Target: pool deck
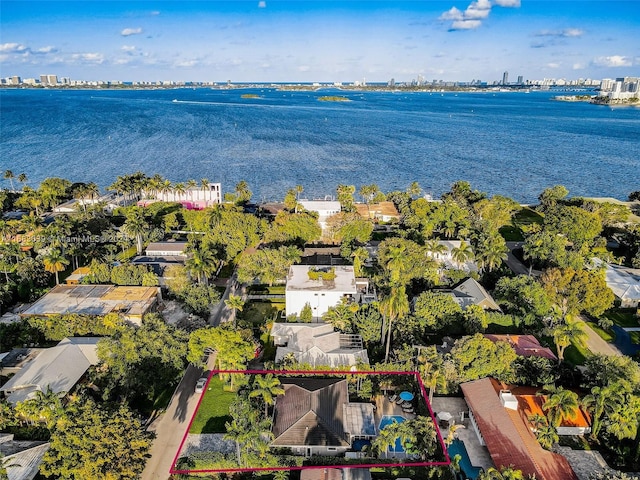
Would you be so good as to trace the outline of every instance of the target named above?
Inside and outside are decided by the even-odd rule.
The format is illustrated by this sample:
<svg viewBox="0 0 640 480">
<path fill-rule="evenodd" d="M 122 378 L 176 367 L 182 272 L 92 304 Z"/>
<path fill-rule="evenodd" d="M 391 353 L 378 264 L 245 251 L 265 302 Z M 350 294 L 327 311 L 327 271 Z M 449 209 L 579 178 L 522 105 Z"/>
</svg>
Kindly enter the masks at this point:
<svg viewBox="0 0 640 480">
<path fill-rule="evenodd" d="M 389 401 L 388 397 L 380 395 L 375 398 L 375 408 L 376 406 L 375 417 L 376 425 L 379 425 L 382 416 L 393 415 L 397 415 L 402 416 L 407 419 L 414 419 L 417 415 L 407 413 L 402 410 L 401 406 Z M 412 402 L 415 406 L 416 399 Z"/>
<path fill-rule="evenodd" d="M 486 470 L 494 465 L 487 448 L 481 445 L 468 417 L 468 413 L 469 409 L 464 399 L 460 397 L 434 397 L 432 404 L 432 408 L 436 417 L 438 412 L 449 412 L 457 425 L 463 424 L 463 427 L 456 429 L 454 435 L 458 438 L 463 441 L 472 465 L 476 467 L 480 467 Z M 450 430 L 447 427 L 439 426 L 444 440 L 446 440 Z M 461 421 L 461 413 L 464 412 L 464 420 Z"/>
</svg>

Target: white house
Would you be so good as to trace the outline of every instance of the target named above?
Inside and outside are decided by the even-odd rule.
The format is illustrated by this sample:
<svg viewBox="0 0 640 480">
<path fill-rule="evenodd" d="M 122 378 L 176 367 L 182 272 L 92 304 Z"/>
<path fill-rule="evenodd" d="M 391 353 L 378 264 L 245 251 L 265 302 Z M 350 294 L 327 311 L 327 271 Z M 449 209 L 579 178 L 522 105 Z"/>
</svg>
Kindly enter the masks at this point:
<svg viewBox="0 0 640 480">
<path fill-rule="evenodd" d="M 201 209 L 222 203 L 221 183 L 209 183 L 205 186 L 199 186 L 191 188 L 187 188 L 183 191 L 179 192 L 173 189 L 169 189 L 166 191 L 142 191 L 142 204 L 146 204 L 150 202 L 144 202 L 145 199 L 150 200 L 154 199 L 166 202 L 172 202 L 181 203 L 186 209 Z"/>
<path fill-rule="evenodd" d="M 300 200 L 299 203 L 305 210 L 318 213 L 318 221 L 323 231 L 326 230 L 328 218 L 340 212 L 341 208 L 340 202 L 336 201 L 320 200 Z"/>
<path fill-rule="evenodd" d="M 287 355 L 292 354 L 297 362 L 309 364 L 313 366 L 329 366 L 333 368 L 338 367 L 353 366 L 359 364 L 369 364 L 367 352 L 363 345 L 361 336 L 344 334 L 334 331 L 332 325 L 325 323 L 274 323 L 271 332 L 274 343 L 277 347 L 275 361 L 280 363 Z"/>
<path fill-rule="evenodd" d="M 462 270 L 466 272 L 478 271 L 478 267 L 473 259 L 460 263 L 454 260 L 453 254 L 453 250 L 459 248 L 462 242 L 459 240 L 442 240 L 437 243 L 444 247 L 443 252 L 429 252 L 429 256 L 435 260 L 443 264 L 444 268 Z M 468 245 L 470 242 L 464 242 Z"/>
<path fill-rule="evenodd" d="M 145 254 L 150 257 L 187 257 L 186 249 L 187 247 L 187 242 L 176 242 L 168 241 L 166 242 L 153 242 L 148 245 L 146 249 Z"/>
<path fill-rule="evenodd" d="M 290 268 L 286 283 L 285 295 L 287 315 L 299 315 L 307 303 L 311 306 L 314 317 L 319 318 L 331 307 L 338 305 L 343 297 L 354 298 L 357 293 L 356 281 L 353 266 L 316 267 L 305 265 L 294 265 Z"/>
</svg>

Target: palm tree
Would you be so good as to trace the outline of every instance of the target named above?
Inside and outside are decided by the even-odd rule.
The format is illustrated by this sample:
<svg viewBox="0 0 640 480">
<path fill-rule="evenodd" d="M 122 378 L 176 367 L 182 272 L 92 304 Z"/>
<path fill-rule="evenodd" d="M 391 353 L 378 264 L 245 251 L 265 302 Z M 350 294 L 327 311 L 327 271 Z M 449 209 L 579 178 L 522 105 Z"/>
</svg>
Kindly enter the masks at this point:
<svg viewBox="0 0 640 480">
<path fill-rule="evenodd" d="M 168 193 L 172 192 L 173 188 L 171 181 L 167 179 L 166 179 L 161 183 L 160 187 L 160 191 L 163 195 L 163 199 L 166 203 Z"/>
<path fill-rule="evenodd" d="M 555 387 L 551 386 L 545 388 L 546 392 L 550 393 L 542 406 L 542 410 L 546 413 L 550 426 L 557 427 L 561 424 L 563 420 L 571 418 L 575 416 L 575 412 L 579 405 L 577 394 L 569 390 L 566 390 L 562 387 Z M 537 395 L 545 395 L 545 392 L 542 392 Z"/>
<path fill-rule="evenodd" d="M 136 238 L 136 247 L 138 256 L 142 254 L 143 244 L 143 235 L 149 227 L 144 217 L 144 215 L 141 209 L 137 207 L 131 209 L 127 215 L 126 220 L 123 226 L 124 232 Z"/>
<path fill-rule="evenodd" d="M 279 395 L 284 395 L 285 391 L 281 384 L 280 380 L 272 374 L 267 374 L 265 375 L 256 375 L 254 380 L 253 389 L 249 394 L 249 398 L 261 397 L 265 406 L 265 418 L 268 418 L 268 406 L 275 404 L 275 398 Z"/>
<path fill-rule="evenodd" d="M 15 177 L 14 173 L 10 170 L 6 170 L 4 173 L 4 179 L 6 179 L 10 180 L 11 186 L 11 190 L 14 191 L 14 185 L 13 180 Z"/>
<path fill-rule="evenodd" d="M 460 243 L 459 247 L 454 247 L 451 251 L 452 257 L 454 261 L 459 266 L 474 258 L 473 251 L 471 246 L 463 240 Z"/>
<path fill-rule="evenodd" d="M 299 197 L 300 195 L 304 190 L 303 186 L 299 185 L 296 185 L 295 189 L 296 195 L 296 205 L 294 211 L 294 213 L 297 213 L 298 207 Z"/>
<path fill-rule="evenodd" d="M 193 201 L 193 191 L 196 187 L 197 189 L 198 183 L 193 179 L 189 179 L 186 183 L 186 187 L 188 191 L 191 201 Z"/>
<path fill-rule="evenodd" d="M 200 181 L 201 188 L 202 188 L 204 192 L 203 195 L 203 199 L 206 200 L 206 192 L 210 189 L 209 182 L 210 184 L 209 179 L 205 178 L 202 178 Z"/>
<path fill-rule="evenodd" d="M 389 274 L 391 284 L 396 285 L 400 284 L 402 278 L 402 274 L 406 266 L 407 254 L 406 247 L 403 243 L 398 245 L 392 245 L 388 247 L 387 258 L 384 267 Z"/>
<path fill-rule="evenodd" d="M 591 431 L 590 435 L 592 439 L 596 440 L 602 424 L 602 419 L 604 415 L 608 416 L 615 411 L 616 408 L 624 402 L 624 389 L 620 382 L 615 382 L 603 387 L 595 386 L 591 389 L 591 393 L 582 398 L 582 404 L 590 414 L 592 419 Z"/>
<path fill-rule="evenodd" d="M 208 277 L 216 271 L 219 264 L 218 260 L 210 250 L 201 247 L 192 249 L 189 257 L 185 263 L 185 267 L 189 273 L 196 276 L 198 283 L 208 284 Z"/>
<path fill-rule="evenodd" d="M 359 247 L 354 250 L 351 256 L 353 260 L 354 273 L 356 277 L 361 277 L 363 274 L 363 263 L 367 260 L 369 256 L 369 252 L 363 247 Z"/>
<path fill-rule="evenodd" d="M 224 302 L 227 307 L 231 309 L 234 315 L 234 326 L 236 325 L 236 321 L 237 311 L 243 312 L 244 303 L 245 303 L 241 296 L 233 295 L 229 295 L 228 299 Z"/>
<path fill-rule="evenodd" d="M 507 258 L 507 253 L 508 249 L 503 238 L 499 235 L 492 235 L 479 242 L 477 250 L 477 257 L 482 268 L 487 268 L 488 271 L 491 271 L 502 264 Z"/>
<path fill-rule="evenodd" d="M 559 361 L 563 361 L 566 348 L 570 345 L 572 341 L 578 345 L 584 346 L 588 337 L 584 329 L 584 323 L 578 320 L 567 318 L 566 321 L 559 323 L 552 328 L 550 332 L 553 337 L 554 342 L 556 346 Z"/>
<path fill-rule="evenodd" d="M 425 356 L 418 356 L 418 370 L 422 379 L 424 384 L 428 387 L 429 391 L 428 396 L 430 406 L 433 401 L 433 393 L 439 388 L 446 388 L 447 384 L 446 377 L 443 370 L 440 368 L 433 362 L 428 361 Z"/>
<path fill-rule="evenodd" d="M 28 178 L 26 174 L 24 173 L 20 173 L 17 178 L 19 182 L 21 182 L 23 185 L 23 189 L 25 185 L 26 187 L 26 183 L 28 180 Z"/>
<path fill-rule="evenodd" d="M 180 182 L 175 184 L 173 189 L 175 194 L 177 194 L 181 199 L 184 194 L 185 194 L 186 190 L 185 184 Z"/>
<path fill-rule="evenodd" d="M 59 283 L 59 272 L 64 271 L 66 266 L 69 265 L 69 261 L 63 256 L 59 250 L 55 249 L 51 249 L 48 253 L 44 255 L 42 259 L 44 264 L 45 270 L 51 273 L 55 273 L 56 279 L 56 285 L 60 284 Z"/>
<path fill-rule="evenodd" d="M 388 324 L 386 325 L 387 331 L 387 338 L 385 354 L 385 363 L 387 363 L 389 355 L 392 327 L 395 320 L 399 318 L 403 318 L 409 311 L 409 304 L 406 293 L 406 287 L 403 285 L 392 287 L 389 295 L 380 302 L 380 311 L 384 317 L 386 317 Z"/>
<path fill-rule="evenodd" d="M 522 472 L 522 471 L 515 469 L 513 465 L 507 467 L 503 466 L 499 469 L 491 467 L 484 472 L 482 472 L 478 478 L 478 480 L 526 480 Z"/>
</svg>

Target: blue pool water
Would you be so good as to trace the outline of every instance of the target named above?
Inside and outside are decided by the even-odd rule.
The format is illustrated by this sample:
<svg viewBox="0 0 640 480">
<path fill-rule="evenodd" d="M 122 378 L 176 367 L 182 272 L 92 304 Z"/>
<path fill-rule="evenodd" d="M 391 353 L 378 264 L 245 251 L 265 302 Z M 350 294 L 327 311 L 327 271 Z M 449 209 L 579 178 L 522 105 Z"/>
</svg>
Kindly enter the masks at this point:
<svg viewBox="0 0 640 480">
<path fill-rule="evenodd" d="M 381 418 L 379 426 L 379 430 L 381 430 L 386 426 L 392 424 L 394 420 L 398 423 L 402 423 L 406 420 L 403 416 L 395 415 L 385 415 Z M 401 444 L 400 439 L 397 439 L 395 444 L 390 451 L 395 452 L 404 453 L 404 450 Z"/>
<path fill-rule="evenodd" d="M 483 468 L 472 466 L 470 459 L 463 441 L 455 439 L 447 449 L 452 462 L 455 455 L 460 455 L 461 459 L 459 464 L 466 477 L 472 480 L 476 480 Z"/>
</svg>

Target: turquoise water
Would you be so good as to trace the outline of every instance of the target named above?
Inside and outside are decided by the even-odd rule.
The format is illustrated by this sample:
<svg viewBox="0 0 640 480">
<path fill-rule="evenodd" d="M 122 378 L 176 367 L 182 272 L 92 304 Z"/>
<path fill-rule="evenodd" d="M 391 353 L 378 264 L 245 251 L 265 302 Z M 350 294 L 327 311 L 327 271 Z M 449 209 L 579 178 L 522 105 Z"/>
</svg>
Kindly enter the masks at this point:
<svg viewBox="0 0 640 480">
<path fill-rule="evenodd" d="M 404 189 L 414 180 L 427 192 L 438 198 L 455 180 L 468 179 L 474 187 L 491 194 L 503 194 L 522 202 L 533 202 L 545 187 L 564 183 L 575 196 L 612 196 L 622 199 L 638 187 L 637 174 L 640 169 L 640 108 L 617 108 L 553 101 L 554 92 L 508 93 L 438 93 L 358 92 L 327 89 L 316 91 L 280 91 L 276 89 L 217 90 L 184 88 L 165 90 L 28 90 L 0 89 L 0 168 L 27 174 L 32 187 L 48 176 L 62 176 L 74 181 L 93 181 L 103 188 L 115 181 L 116 176 L 141 170 L 149 174 L 158 173 L 174 182 L 205 178 L 221 182 L 226 193 L 241 179 L 248 181 L 256 200 L 282 199 L 287 189 L 299 184 L 305 188 L 303 197 L 311 198 L 334 194 L 337 184 L 378 184 L 382 190 Z M 324 95 L 348 96 L 351 102 L 321 102 L 317 98 Z M 244 93 L 254 93 L 261 98 L 241 98 Z"/>
<path fill-rule="evenodd" d="M 396 423 L 401 423 L 406 420 L 403 416 L 393 415 L 385 415 L 381 418 L 379 426 L 379 430 L 381 430 L 386 426 L 393 423 L 395 419 Z M 397 439 L 394 446 L 390 449 L 390 453 L 393 452 L 403 453 L 405 452 L 401 444 L 400 439 Z"/>
<path fill-rule="evenodd" d="M 472 466 L 470 459 L 463 441 L 455 438 L 447 450 L 452 461 L 456 454 L 462 456 L 459 464 L 466 477 L 472 480 L 476 480 L 479 475 L 482 471 L 482 468 Z"/>
</svg>

